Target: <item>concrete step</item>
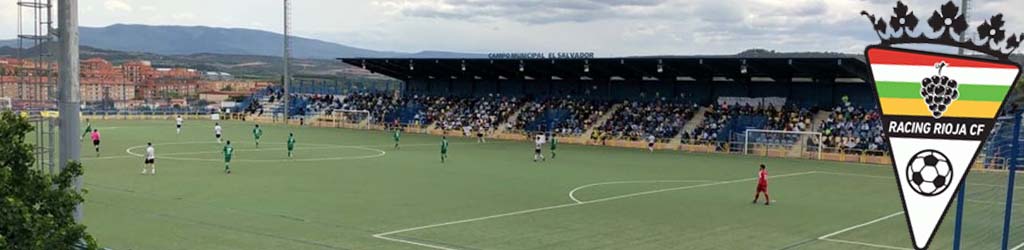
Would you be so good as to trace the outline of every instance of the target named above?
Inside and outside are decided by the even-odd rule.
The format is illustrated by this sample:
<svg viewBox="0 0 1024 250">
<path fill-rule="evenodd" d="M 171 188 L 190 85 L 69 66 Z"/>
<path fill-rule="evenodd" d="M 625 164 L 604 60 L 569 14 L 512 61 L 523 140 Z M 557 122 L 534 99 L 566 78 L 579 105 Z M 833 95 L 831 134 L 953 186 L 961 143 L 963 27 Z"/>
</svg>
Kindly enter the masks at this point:
<svg viewBox="0 0 1024 250">
<path fill-rule="evenodd" d="M 702 124 L 706 118 L 705 115 L 710 110 L 706 107 L 700 107 L 695 113 L 693 118 L 688 121 L 688 122 L 684 124 L 683 129 L 682 127 L 681 132 L 690 133 L 692 132 Z"/>
<path fill-rule="evenodd" d="M 807 147 L 807 141 L 813 136 L 808 134 L 802 134 L 798 139 L 791 149 L 787 152 L 787 156 L 792 157 L 800 157 L 802 153 L 806 151 Z M 823 121 L 827 119 L 831 113 L 827 111 L 820 111 L 813 116 L 812 121 L 807 130 L 813 132 L 821 132 L 817 130 L 823 122 Z"/>
<path fill-rule="evenodd" d="M 496 133 L 505 133 L 507 130 L 507 124 L 516 121 L 521 113 L 529 106 L 534 103 L 530 102 L 524 102 L 519 108 L 508 117 L 506 118 L 504 123 L 500 124 L 499 125 L 498 130 L 497 128 Z"/>
<path fill-rule="evenodd" d="M 681 141 L 683 137 L 684 133 L 689 133 L 693 132 L 696 128 L 702 124 L 705 119 L 705 115 L 709 110 L 705 107 L 700 107 L 694 114 L 692 118 L 684 124 L 680 131 L 674 138 L 670 140 L 669 145 L 670 148 L 678 148 L 682 144 Z"/>
<path fill-rule="evenodd" d="M 617 113 L 626 103 L 619 103 L 613 105 L 607 110 L 604 113 L 604 114 L 580 135 L 580 139 L 589 140 L 590 136 L 594 131 L 596 129 L 601 127 Z"/>
</svg>

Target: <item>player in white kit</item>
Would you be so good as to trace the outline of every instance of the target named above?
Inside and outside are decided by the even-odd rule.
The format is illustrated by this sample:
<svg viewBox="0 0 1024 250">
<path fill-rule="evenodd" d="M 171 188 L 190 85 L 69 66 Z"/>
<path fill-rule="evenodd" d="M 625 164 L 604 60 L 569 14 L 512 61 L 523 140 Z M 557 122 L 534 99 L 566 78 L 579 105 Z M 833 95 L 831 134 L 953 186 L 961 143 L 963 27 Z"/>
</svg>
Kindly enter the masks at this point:
<svg viewBox="0 0 1024 250">
<path fill-rule="evenodd" d="M 180 134 L 182 125 L 183 123 L 183 119 L 179 114 L 176 118 L 176 133 L 179 134 Z"/>
<path fill-rule="evenodd" d="M 656 141 L 656 139 L 654 135 L 649 135 L 647 138 L 649 152 L 653 152 Z"/>
<path fill-rule="evenodd" d="M 155 174 L 155 150 L 151 143 L 147 143 L 147 145 L 144 164 L 145 164 L 142 171 L 142 174 L 147 174 L 147 169 L 149 169 L 151 174 Z"/>
<path fill-rule="evenodd" d="M 221 140 L 222 134 L 222 127 L 218 124 L 220 123 L 215 123 L 214 132 L 215 132 L 215 136 L 217 140 L 217 143 L 221 143 L 223 141 Z"/>
<path fill-rule="evenodd" d="M 542 147 L 544 143 L 544 136 L 539 134 L 535 137 L 535 149 L 534 162 L 539 161 L 537 160 L 546 161 L 542 152 Z"/>
</svg>

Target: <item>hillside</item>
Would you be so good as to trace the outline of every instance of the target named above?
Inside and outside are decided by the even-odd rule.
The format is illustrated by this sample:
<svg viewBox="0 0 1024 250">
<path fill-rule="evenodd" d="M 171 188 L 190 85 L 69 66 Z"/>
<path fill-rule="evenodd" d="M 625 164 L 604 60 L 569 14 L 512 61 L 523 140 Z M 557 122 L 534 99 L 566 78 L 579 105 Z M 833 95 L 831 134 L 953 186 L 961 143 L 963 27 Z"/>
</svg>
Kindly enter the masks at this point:
<svg viewBox="0 0 1024 250">
<path fill-rule="evenodd" d="M 99 57 L 118 64 L 128 60 L 144 60 L 151 61 L 156 67 L 185 67 L 208 71 L 218 71 L 230 73 L 238 77 L 276 79 L 280 77 L 283 65 L 281 58 L 271 56 L 237 55 L 207 53 L 184 55 L 162 55 L 151 53 L 115 51 L 84 46 L 80 50 L 80 57 L 84 59 Z M 301 75 L 339 76 L 361 78 L 386 78 L 385 76 L 373 74 L 365 70 L 342 63 L 336 60 L 320 59 L 296 59 L 292 61 L 293 74 Z M 14 57 L 18 51 L 9 47 L 0 47 L 0 57 Z M 29 50 L 23 51 L 27 55 Z"/>
<path fill-rule="evenodd" d="M 117 24 L 105 27 L 80 27 L 80 45 L 109 50 L 150 53 L 164 55 L 186 55 L 206 53 L 236 55 L 281 56 L 283 34 L 260 30 L 236 28 L 223 28 L 200 26 L 160 26 L 125 24 Z M 435 57 L 482 57 L 486 55 L 451 52 L 427 51 L 415 53 L 408 53 L 372 50 L 348 46 L 320 40 L 300 37 L 292 37 L 293 58 L 330 59 L 342 57 L 410 57 L 414 58 Z M 17 47 L 17 40 L 0 40 L 0 47 L 4 46 Z"/>
</svg>

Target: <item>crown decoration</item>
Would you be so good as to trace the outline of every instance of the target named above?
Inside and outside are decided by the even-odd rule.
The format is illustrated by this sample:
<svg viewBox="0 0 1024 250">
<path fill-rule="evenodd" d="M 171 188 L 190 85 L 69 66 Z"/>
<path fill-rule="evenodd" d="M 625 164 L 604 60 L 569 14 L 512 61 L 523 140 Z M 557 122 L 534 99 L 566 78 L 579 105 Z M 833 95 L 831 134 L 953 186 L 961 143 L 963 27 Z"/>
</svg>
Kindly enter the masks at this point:
<svg viewBox="0 0 1024 250">
<path fill-rule="evenodd" d="M 1002 14 L 996 14 L 976 28 L 976 33 L 968 32 L 970 26 L 965 18 L 960 12 L 960 7 L 950 1 L 943 5 L 926 20 L 928 27 L 918 27 L 920 21 L 903 1 L 898 1 L 893 9 L 894 15 L 888 18 L 888 23 L 884 17 L 878 18 L 864 10 L 860 13 L 869 19 L 874 27 L 876 33 L 881 40 L 881 45 L 908 44 L 935 44 L 953 46 L 973 50 L 1007 61 L 1009 57 L 1020 45 L 1024 38 L 1024 34 L 1010 34 L 1008 38 L 1003 28 L 1004 22 Z"/>
</svg>

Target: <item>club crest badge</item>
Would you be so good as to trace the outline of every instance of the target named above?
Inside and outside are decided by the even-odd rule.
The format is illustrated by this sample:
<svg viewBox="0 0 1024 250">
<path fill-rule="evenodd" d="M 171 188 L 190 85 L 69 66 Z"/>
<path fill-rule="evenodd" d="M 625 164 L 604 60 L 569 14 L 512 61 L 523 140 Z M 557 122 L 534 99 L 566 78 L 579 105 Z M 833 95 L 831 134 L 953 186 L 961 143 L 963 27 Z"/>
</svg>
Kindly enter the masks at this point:
<svg viewBox="0 0 1024 250">
<path fill-rule="evenodd" d="M 883 129 L 890 147 L 892 163 L 912 241 L 916 250 L 927 248 L 959 188 L 988 136 L 1009 92 L 1020 77 L 1021 66 L 1009 60 L 1009 55 L 1016 50 L 1024 39 L 1024 34 L 1008 34 L 1003 28 L 1003 14 L 994 15 L 973 30 L 957 6 L 951 0 L 929 15 L 927 20 L 920 20 L 903 2 L 897 2 L 892 16 L 882 18 L 867 12 L 862 12 L 870 21 L 881 42 L 867 47 L 865 53 L 871 72 L 871 82 L 875 89 L 882 113 Z M 977 56 L 965 56 L 909 49 L 895 46 L 903 44 L 922 44 L 939 45 L 968 50 L 981 54 Z"/>
</svg>

